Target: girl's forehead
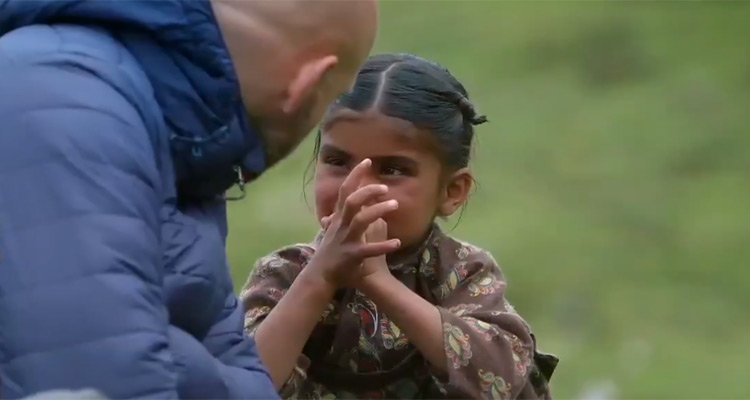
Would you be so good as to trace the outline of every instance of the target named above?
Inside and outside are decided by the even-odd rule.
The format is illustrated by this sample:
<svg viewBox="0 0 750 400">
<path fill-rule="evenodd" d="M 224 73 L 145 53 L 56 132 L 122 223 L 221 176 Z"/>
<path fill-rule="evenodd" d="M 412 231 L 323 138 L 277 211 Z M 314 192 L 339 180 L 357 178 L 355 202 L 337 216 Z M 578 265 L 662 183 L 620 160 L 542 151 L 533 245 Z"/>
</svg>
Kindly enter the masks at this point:
<svg viewBox="0 0 750 400">
<path fill-rule="evenodd" d="M 351 154 L 366 157 L 374 153 L 404 152 L 421 153 L 430 153 L 434 151 L 433 141 L 429 132 L 417 128 L 408 121 L 375 113 L 348 115 L 342 117 L 331 124 L 322 132 L 321 144 L 336 148 Z"/>
</svg>

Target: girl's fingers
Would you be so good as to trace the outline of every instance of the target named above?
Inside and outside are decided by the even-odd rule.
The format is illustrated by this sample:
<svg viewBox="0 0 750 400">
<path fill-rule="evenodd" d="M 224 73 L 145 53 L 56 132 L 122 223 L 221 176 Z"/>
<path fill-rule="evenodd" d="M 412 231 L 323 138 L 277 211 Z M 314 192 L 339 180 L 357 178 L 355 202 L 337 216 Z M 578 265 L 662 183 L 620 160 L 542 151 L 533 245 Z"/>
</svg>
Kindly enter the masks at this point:
<svg viewBox="0 0 750 400">
<path fill-rule="evenodd" d="M 347 239 L 352 240 L 360 240 L 369 226 L 379 219 L 383 218 L 386 214 L 395 210 L 398 208 L 398 202 L 395 200 L 388 200 L 362 209 L 353 217 L 348 230 Z M 381 240 L 385 240 L 384 236 Z"/>
<path fill-rule="evenodd" d="M 357 214 L 363 212 L 362 207 L 367 204 L 371 204 L 375 199 L 387 193 L 388 189 L 387 185 L 371 184 L 360 188 L 346 198 L 341 213 L 341 223 L 346 226 L 351 224 Z"/>
<path fill-rule="evenodd" d="M 344 206 L 346 199 L 359 188 L 363 178 L 369 170 L 372 163 L 370 159 L 365 159 L 354 167 L 344 181 L 339 189 L 339 195 L 336 207 L 336 210 L 340 211 Z"/>
<path fill-rule="evenodd" d="M 381 217 L 371 224 L 368 227 L 365 232 L 365 238 L 367 242 L 376 242 L 383 241 L 387 240 L 387 224 Z"/>
<path fill-rule="evenodd" d="M 399 249 L 401 244 L 399 239 L 391 239 L 385 241 L 373 243 L 368 243 L 361 245 L 357 251 L 357 257 L 365 259 L 366 258 L 376 257 L 391 253 Z"/>
<path fill-rule="evenodd" d="M 321 218 L 320 222 L 321 226 L 324 231 L 328 229 L 333 218 L 333 214 Z"/>
</svg>

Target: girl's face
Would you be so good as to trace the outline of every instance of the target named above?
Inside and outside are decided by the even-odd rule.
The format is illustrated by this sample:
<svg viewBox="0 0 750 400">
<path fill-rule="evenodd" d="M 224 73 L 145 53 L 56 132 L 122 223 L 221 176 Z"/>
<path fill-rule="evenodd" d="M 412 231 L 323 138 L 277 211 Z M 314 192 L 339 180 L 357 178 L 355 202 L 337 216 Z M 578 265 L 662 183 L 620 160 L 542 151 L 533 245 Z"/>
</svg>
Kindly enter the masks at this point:
<svg viewBox="0 0 750 400">
<path fill-rule="evenodd" d="M 445 179 L 442 175 L 441 163 L 437 155 L 431 133 L 418 130 L 409 122 L 375 113 L 347 113 L 339 116 L 322 135 L 315 173 L 316 214 L 319 220 L 334 212 L 340 186 L 353 167 L 366 158 L 372 161 L 371 173 L 361 185 L 375 183 L 388 185 L 390 191 L 381 201 L 396 199 L 399 204 L 399 208 L 384 217 L 388 227 L 388 237 L 401 239 L 403 249 L 418 244 L 424 237 L 436 215 L 450 215 L 465 201 L 466 195 L 455 198 L 456 191 L 448 190 L 456 176 Z M 468 175 L 467 194 L 472 179 Z"/>
</svg>

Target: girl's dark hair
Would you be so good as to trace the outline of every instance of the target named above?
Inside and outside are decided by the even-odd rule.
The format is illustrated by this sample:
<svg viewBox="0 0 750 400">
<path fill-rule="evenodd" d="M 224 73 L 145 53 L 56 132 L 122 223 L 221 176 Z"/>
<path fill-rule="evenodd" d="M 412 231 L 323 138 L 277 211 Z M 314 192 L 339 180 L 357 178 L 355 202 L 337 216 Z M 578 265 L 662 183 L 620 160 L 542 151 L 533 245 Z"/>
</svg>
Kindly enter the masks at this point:
<svg viewBox="0 0 750 400">
<path fill-rule="evenodd" d="M 374 109 L 384 115 L 408 121 L 418 128 L 428 130 L 436 135 L 436 141 L 439 147 L 441 159 L 446 166 L 456 169 L 468 166 L 475 126 L 487 122 L 487 117 L 478 114 L 463 85 L 445 68 L 434 62 L 409 54 L 384 54 L 370 57 L 359 71 L 354 88 L 331 105 L 323 122 L 324 127 L 335 121 L 336 110 L 345 109 L 360 112 Z M 316 155 L 320 142 L 319 131 L 315 147 Z"/>
</svg>

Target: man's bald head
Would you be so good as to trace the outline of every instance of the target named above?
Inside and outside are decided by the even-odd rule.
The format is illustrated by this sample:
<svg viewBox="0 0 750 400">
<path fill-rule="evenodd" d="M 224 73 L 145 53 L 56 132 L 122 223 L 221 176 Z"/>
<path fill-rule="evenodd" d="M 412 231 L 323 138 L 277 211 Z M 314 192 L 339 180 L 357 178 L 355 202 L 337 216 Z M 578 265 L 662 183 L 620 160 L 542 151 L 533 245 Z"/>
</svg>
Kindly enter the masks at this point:
<svg viewBox="0 0 750 400">
<path fill-rule="evenodd" d="M 328 105 L 351 86 L 357 71 L 368 55 L 374 43 L 377 29 L 377 2 L 373 0 L 212 0 L 213 8 L 225 39 L 242 87 L 242 96 L 252 120 L 262 132 L 270 163 L 274 163 L 290 153 L 322 117 Z"/>
</svg>

